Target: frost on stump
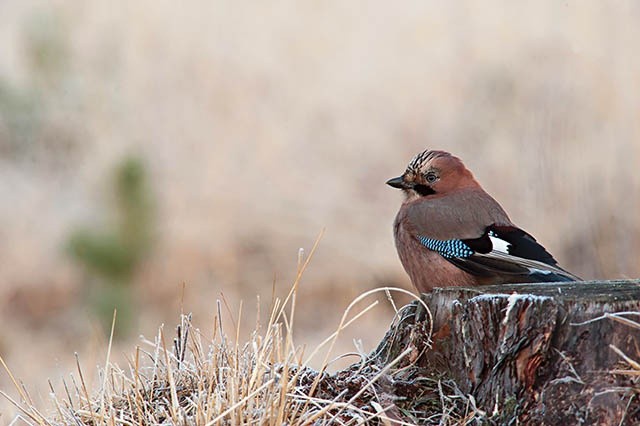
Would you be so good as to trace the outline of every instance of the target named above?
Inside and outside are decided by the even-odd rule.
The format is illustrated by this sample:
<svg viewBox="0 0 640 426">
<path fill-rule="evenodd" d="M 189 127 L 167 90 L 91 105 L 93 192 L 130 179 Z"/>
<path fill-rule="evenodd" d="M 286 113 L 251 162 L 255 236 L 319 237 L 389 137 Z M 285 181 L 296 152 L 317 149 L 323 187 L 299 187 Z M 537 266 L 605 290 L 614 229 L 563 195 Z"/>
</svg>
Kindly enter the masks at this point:
<svg viewBox="0 0 640 426">
<path fill-rule="evenodd" d="M 637 395 L 640 390 L 637 380 L 640 368 L 640 333 L 640 281 L 602 281 L 596 282 L 524 284 L 463 288 L 435 289 L 433 293 L 423 295 L 428 311 L 413 303 L 387 334 L 373 355 L 382 364 L 410 346 L 423 347 L 425 336 L 415 330 L 432 329 L 430 348 L 412 360 L 412 368 L 419 368 L 425 377 L 438 377 L 455 383 L 460 397 L 466 397 L 479 420 L 506 424 L 516 420 L 521 424 L 640 424 L 640 406 Z"/>
</svg>

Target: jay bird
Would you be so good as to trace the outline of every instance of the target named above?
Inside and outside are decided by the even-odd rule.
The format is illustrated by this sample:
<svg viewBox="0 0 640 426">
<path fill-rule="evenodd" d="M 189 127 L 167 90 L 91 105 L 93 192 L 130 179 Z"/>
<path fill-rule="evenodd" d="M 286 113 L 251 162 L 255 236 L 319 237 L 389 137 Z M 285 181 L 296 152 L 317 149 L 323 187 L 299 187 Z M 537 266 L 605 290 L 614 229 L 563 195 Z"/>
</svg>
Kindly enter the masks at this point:
<svg viewBox="0 0 640 426">
<path fill-rule="evenodd" d="M 418 291 L 429 292 L 435 287 L 532 282 L 579 281 L 578 277 L 559 267 L 552 255 L 529 234 L 512 223 L 507 214 L 494 198 L 486 193 L 460 159 L 445 151 L 427 150 L 413 157 L 402 176 L 390 179 L 385 183 L 403 191 L 405 198 L 394 221 L 394 239 L 401 263 Z"/>
</svg>

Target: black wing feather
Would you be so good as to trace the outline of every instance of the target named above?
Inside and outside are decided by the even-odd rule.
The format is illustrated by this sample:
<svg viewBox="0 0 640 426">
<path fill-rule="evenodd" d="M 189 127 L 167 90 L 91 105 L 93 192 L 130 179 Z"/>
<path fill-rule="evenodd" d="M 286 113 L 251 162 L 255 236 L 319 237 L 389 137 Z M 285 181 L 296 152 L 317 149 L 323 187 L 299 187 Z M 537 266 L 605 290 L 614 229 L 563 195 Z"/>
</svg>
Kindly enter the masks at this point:
<svg viewBox="0 0 640 426">
<path fill-rule="evenodd" d="M 475 252 L 473 256 L 448 258 L 447 260 L 467 272 L 475 276 L 486 277 L 496 274 L 511 276 L 516 281 L 573 281 L 579 278 L 560 268 L 552 255 L 529 234 L 518 228 L 511 226 L 498 226 L 494 224 L 486 228 L 482 236 L 478 238 L 461 240 Z M 507 254 L 493 251 L 493 244 L 491 240 L 491 236 L 501 239 L 507 243 Z M 544 268 L 541 264 L 549 265 L 549 270 L 543 272 Z M 519 276 L 523 279 L 515 279 Z M 540 262 L 536 266 L 535 262 Z"/>
<path fill-rule="evenodd" d="M 556 266 L 557 262 L 553 257 L 543 246 L 538 243 L 534 237 L 519 228 L 508 226 L 499 226 L 493 225 L 487 228 L 487 231 L 494 232 L 497 237 L 510 243 L 509 254 L 522 258 L 534 260 L 545 263 L 552 266 Z"/>
<path fill-rule="evenodd" d="M 463 240 L 471 249 L 479 253 L 488 253 L 493 249 L 489 234 L 493 233 L 496 237 L 509 243 L 508 250 L 508 254 L 521 258 L 534 260 L 545 263 L 552 266 L 556 266 L 557 262 L 549 252 L 541 245 L 536 240 L 533 236 L 518 228 L 510 226 L 505 226 L 489 225 L 481 237 L 474 239 L 467 239 Z"/>
</svg>

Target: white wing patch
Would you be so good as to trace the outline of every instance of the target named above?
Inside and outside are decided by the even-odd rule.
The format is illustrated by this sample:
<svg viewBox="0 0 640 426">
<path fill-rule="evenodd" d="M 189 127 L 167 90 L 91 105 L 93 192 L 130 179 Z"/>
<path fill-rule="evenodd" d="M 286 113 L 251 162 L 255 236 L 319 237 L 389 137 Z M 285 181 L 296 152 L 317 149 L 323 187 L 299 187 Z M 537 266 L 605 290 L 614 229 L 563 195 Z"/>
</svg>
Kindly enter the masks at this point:
<svg viewBox="0 0 640 426">
<path fill-rule="evenodd" d="M 494 232 L 489 232 L 489 237 L 491 241 L 492 245 L 494 251 L 497 251 L 506 254 L 510 254 L 509 252 L 509 248 L 510 244 L 506 241 L 497 237 Z"/>
<path fill-rule="evenodd" d="M 548 270 L 544 270 L 535 268 L 529 268 L 532 274 L 533 273 L 537 273 L 547 275 L 551 274 L 552 272 Z"/>
</svg>

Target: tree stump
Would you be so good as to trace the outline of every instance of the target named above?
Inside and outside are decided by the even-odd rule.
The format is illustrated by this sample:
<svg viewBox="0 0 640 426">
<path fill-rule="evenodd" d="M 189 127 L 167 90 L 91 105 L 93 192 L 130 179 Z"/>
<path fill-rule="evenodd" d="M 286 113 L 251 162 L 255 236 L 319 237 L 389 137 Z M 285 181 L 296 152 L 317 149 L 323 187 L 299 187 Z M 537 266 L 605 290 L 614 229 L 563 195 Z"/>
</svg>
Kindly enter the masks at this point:
<svg viewBox="0 0 640 426">
<path fill-rule="evenodd" d="M 640 281 L 622 281 L 520 284 L 464 288 L 441 288 L 422 296 L 428 311 L 414 303 L 407 308 L 371 357 L 383 366 L 407 348 L 416 349 L 403 364 L 420 368 L 425 376 L 452 379 L 478 410 L 485 412 L 489 423 L 502 424 L 560 425 L 591 424 L 605 425 L 640 424 L 640 405 L 638 401 L 640 366 L 627 362 L 633 360 L 640 362 L 640 330 L 633 321 L 640 320 Z M 629 357 L 626 363 L 623 353 Z"/>
</svg>

